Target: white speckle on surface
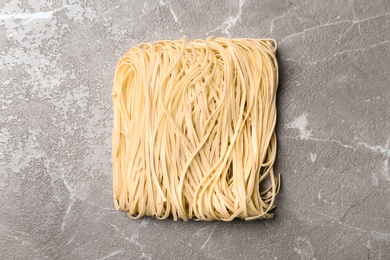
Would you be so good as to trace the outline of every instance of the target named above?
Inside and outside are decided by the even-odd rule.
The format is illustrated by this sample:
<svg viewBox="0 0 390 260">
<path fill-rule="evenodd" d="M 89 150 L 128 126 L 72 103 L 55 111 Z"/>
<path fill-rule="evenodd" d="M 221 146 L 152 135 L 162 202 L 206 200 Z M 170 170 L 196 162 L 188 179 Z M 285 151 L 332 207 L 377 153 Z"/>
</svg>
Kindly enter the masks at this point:
<svg viewBox="0 0 390 260">
<path fill-rule="evenodd" d="M 68 0 L 68 6 L 65 13 L 69 20 L 80 23 L 83 22 L 84 18 L 86 18 L 89 20 L 97 19 L 98 17 L 95 10 L 86 6 L 83 6 L 79 1 L 73 0 Z"/>
<path fill-rule="evenodd" d="M 170 12 L 175 22 L 178 23 L 179 21 L 178 17 L 177 16 L 172 7 L 172 3 L 171 5 L 170 1 L 168 1 L 164 2 L 163 0 L 159 0 L 159 4 L 162 6 L 168 5 L 169 9 Z"/>
<path fill-rule="evenodd" d="M 370 182 L 374 185 L 377 186 L 379 185 L 378 179 L 375 174 L 376 173 L 372 173 L 371 178 L 372 176 L 372 182 Z"/>
<path fill-rule="evenodd" d="M 390 147 L 389 149 L 390 140 L 388 140 L 385 146 L 375 145 L 371 145 L 364 142 L 358 142 L 358 145 L 361 145 L 366 148 L 377 153 L 381 154 L 386 157 L 385 158 L 383 162 L 382 173 L 383 178 L 387 181 L 390 181 L 390 170 L 389 166 L 390 154 Z"/>
<path fill-rule="evenodd" d="M 145 14 L 149 11 L 150 8 L 147 2 L 144 2 L 142 10 L 142 13 Z"/>
<path fill-rule="evenodd" d="M 209 234 L 207 238 L 203 244 L 200 248 L 201 249 L 203 249 L 207 244 L 211 238 L 211 237 L 214 232 L 216 228 L 216 225 L 211 232 Z"/>
<path fill-rule="evenodd" d="M 112 257 L 117 255 L 118 254 L 123 253 L 123 251 L 121 250 L 117 250 L 119 251 L 115 251 L 109 254 L 108 255 L 101 258 L 98 260 L 104 260 L 112 258 Z"/>
<path fill-rule="evenodd" d="M 178 16 L 174 10 L 173 9 L 172 5 L 170 1 L 167 1 L 159 0 L 159 5 L 162 6 L 168 6 L 169 10 L 170 13 L 176 24 L 177 23 L 180 27 L 179 31 L 183 38 L 184 37 L 185 39 L 186 35 L 183 34 L 183 31 L 182 26 L 179 20 Z"/>
<path fill-rule="evenodd" d="M 311 243 L 309 239 L 307 238 L 302 238 L 298 237 L 296 241 L 297 241 L 297 247 L 294 247 L 294 251 L 300 256 L 302 260 L 315 260 L 314 255 L 314 251 Z"/>
<path fill-rule="evenodd" d="M 20 13 L 4 14 L 0 14 L 0 20 L 17 19 L 48 19 L 52 17 L 54 12 L 52 11 L 48 11 L 46 12 L 25 13 Z"/>
<path fill-rule="evenodd" d="M 113 224 L 110 224 L 110 226 L 112 226 L 117 232 L 119 230 L 118 227 Z"/>
<path fill-rule="evenodd" d="M 147 227 L 148 226 L 150 222 L 150 218 L 145 218 L 141 220 L 141 222 L 140 226 L 143 227 Z"/>
<path fill-rule="evenodd" d="M 385 179 L 385 180 L 390 181 L 390 176 L 389 161 L 389 157 L 388 155 L 384 161 L 383 165 L 383 169 L 382 174 Z"/>
<path fill-rule="evenodd" d="M 229 38 L 230 36 L 230 34 L 229 29 L 234 26 L 236 25 L 237 21 L 241 20 L 242 10 L 242 8 L 245 2 L 245 0 L 239 0 L 239 4 L 238 11 L 237 15 L 234 17 L 230 17 L 224 22 L 225 28 L 223 29 L 223 33 L 225 33 Z"/>
<path fill-rule="evenodd" d="M 368 240 L 367 243 L 367 247 L 368 249 L 372 249 L 372 245 L 371 240 Z"/>
<path fill-rule="evenodd" d="M 63 219 L 61 226 L 61 230 L 64 231 L 65 229 L 66 222 L 69 214 L 71 213 L 71 209 L 75 201 L 75 198 L 72 198 L 72 200 L 70 204 L 68 206 L 66 210 L 66 212 Z"/>
<path fill-rule="evenodd" d="M 143 252 L 140 254 L 142 255 L 141 258 L 142 259 L 152 260 L 152 256 L 151 258 L 150 254 L 145 254 L 147 253 Z"/>
<path fill-rule="evenodd" d="M 229 38 L 231 37 L 230 28 L 236 26 L 237 21 L 239 21 L 241 20 L 242 12 L 242 8 L 245 2 L 245 0 L 239 0 L 238 5 L 238 11 L 236 15 L 237 16 L 231 16 L 224 21 L 223 24 L 216 28 L 210 31 L 206 32 L 206 35 L 209 35 L 214 32 L 220 30 Z"/>
<path fill-rule="evenodd" d="M 287 124 L 287 128 L 297 129 L 299 131 L 299 135 L 301 139 L 306 140 L 312 135 L 310 130 L 308 130 L 308 126 L 307 113 L 305 113 L 300 116 L 294 119 L 291 123 Z"/>
<path fill-rule="evenodd" d="M 310 153 L 310 158 L 312 162 L 315 162 L 317 157 L 317 154 L 315 153 Z"/>
</svg>

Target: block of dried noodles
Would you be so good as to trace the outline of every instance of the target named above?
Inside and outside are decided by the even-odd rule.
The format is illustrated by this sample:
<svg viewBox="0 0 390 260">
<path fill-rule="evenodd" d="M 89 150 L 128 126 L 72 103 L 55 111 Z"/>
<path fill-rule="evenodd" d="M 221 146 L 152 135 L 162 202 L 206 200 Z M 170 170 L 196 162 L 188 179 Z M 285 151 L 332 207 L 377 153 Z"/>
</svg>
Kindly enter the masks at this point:
<svg viewBox="0 0 390 260">
<path fill-rule="evenodd" d="M 174 220 L 180 219 L 213 220 L 232 221 L 235 217 L 249 220 L 273 217 L 274 200 L 280 186 L 279 178 L 275 177 L 273 169 L 276 152 L 276 136 L 274 131 L 276 120 L 276 96 L 278 81 L 278 67 L 275 55 L 277 44 L 273 39 L 241 39 L 209 38 L 205 40 L 188 41 L 184 39 L 143 43 L 130 49 L 117 64 L 113 86 L 114 124 L 112 139 L 114 204 L 117 209 L 127 212 L 130 217 L 139 218 L 146 215 L 162 219 L 172 216 Z"/>
</svg>

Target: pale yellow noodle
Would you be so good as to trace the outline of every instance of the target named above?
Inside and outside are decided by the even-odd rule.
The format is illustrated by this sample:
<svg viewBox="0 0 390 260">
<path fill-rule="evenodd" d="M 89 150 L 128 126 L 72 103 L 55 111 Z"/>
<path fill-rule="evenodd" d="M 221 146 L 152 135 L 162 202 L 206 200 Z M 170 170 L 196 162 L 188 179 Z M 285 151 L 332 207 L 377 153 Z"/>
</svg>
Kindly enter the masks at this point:
<svg viewBox="0 0 390 260">
<path fill-rule="evenodd" d="M 113 146 L 113 194 L 116 208 L 127 212 L 131 218 L 139 218 L 146 215 L 164 219 L 170 216 L 176 219 L 219 220 L 230 221 L 237 217 L 248 220 L 273 217 L 274 200 L 280 186 L 280 180 L 274 176 L 273 168 L 276 152 L 276 136 L 274 131 L 276 120 L 276 94 L 278 82 L 278 68 L 275 53 L 278 45 L 274 39 L 209 39 L 190 41 L 185 40 L 144 43 L 132 48 L 117 64 L 113 88 L 114 113 Z"/>
</svg>

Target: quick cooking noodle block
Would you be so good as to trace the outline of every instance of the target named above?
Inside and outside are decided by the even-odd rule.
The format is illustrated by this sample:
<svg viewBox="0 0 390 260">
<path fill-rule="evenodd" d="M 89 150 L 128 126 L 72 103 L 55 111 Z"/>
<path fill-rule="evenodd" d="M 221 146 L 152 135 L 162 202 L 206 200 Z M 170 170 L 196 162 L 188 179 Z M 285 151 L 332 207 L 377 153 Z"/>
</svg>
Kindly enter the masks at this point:
<svg viewBox="0 0 390 260">
<path fill-rule="evenodd" d="M 116 69 L 113 87 L 114 117 L 114 127 L 112 135 L 113 175 L 113 194 L 116 209 L 124 211 L 132 218 L 139 218 L 146 215 L 164 219 L 172 215 L 173 219 L 219 220 L 230 221 L 238 217 L 247 220 L 273 217 L 274 200 L 280 186 L 279 178 L 275 177 L 273 169 L 276 152 L 276 136 L 274 131 L 276 120 L 276 94 L 278 82 L 278 68 L 275 54 L 277 47 L 276 41 L 271 39 L 239 39 L 209 38 L 205 40 L 189 41 L 185 39 L 144 43 L 130 49 L 119 62 Z"/>
</svg>

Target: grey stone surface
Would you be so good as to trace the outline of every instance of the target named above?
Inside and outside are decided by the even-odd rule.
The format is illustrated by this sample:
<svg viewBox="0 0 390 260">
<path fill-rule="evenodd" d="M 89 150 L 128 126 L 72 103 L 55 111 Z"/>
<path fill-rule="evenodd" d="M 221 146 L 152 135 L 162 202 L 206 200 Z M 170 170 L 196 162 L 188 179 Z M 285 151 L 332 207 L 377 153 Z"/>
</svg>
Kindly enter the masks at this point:
<svg viewBox="0 0 390 260">
<path fill-rule="evenodd" d="M 253 0 L 195 1 L 113 1 L 84 0 L 50 1 L 2 1 L 0 7 L 0 259 L 301 259 L 390 259 L 390 56 L 390 0 L 362 1 L 257 1 Z M 194 39 L 210 36 L 241 37 L 272 37 L 279 41 L 280 82 L 278 97 L 278 155 L 275 170 L 282 175 L 282 189 L 277 199 L 276 219 L 266 221 L 219 223 L 158 221 L 150 218 L 134 221 L 125 214 L 114 210 L 111 186 L 111 144 L 112 114 L 111 89 L 116 61 L 133 45 L 140 42 L 183 37 Z"/>
</svg>

